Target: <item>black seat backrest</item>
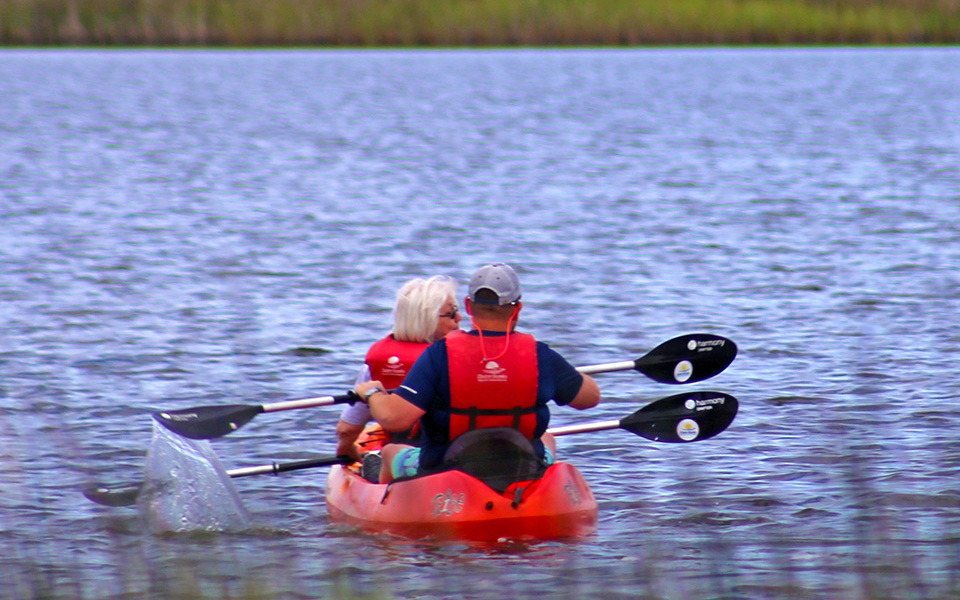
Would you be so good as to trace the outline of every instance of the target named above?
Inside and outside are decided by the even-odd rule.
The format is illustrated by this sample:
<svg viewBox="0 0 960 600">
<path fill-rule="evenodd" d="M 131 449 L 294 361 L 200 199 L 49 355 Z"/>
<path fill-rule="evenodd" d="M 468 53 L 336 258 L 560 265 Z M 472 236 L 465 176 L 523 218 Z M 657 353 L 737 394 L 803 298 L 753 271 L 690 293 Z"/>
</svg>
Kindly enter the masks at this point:
<svg viewBox="0 0 960 600">
<path fill-rule="evenodd" d="M 546 467 L 545 463 L 536 456 L 531 442 L 518 431 L 510 427 L 480 429 L 469 432 L 457 438 L 450 446 L 445 454 L 443 466 L 445 470 L 456 469 L 476 477 L 492 488 L 502 493 L 513 483 L 535 479 L 542 475 Z"/>
</svg>

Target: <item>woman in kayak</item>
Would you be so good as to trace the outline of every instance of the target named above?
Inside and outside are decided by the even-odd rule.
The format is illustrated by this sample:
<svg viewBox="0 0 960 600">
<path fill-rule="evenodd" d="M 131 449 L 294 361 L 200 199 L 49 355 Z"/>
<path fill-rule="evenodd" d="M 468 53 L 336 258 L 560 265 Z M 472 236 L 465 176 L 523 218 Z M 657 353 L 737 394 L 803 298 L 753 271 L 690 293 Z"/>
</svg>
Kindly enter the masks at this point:
<svg viewBox="0 0 960 600">
<path fill-rule="evenodd" d="M 375 380 L 358 384 L 354 391 L 369 404 L 373 415 L 386 431 L 403 431 L 419 421 L 422 427 L 420 448 L 391 443 L 384 447 L 380 483 L 387 483 L 398 477 L 415 475 L 420 471 L 439 467 L 452 440 L 471 430 L 498 427 L 512 427 L 529 439 L 537 456 L 549 464 L 554 460 L 555 442 L 546 432 L 550 413 L 547 401 L 581 410 L 596 406 L 601 398 L 599 388 L 591 376 L 581 374 L 555 351 L 531 336 L 513 331 L 522 307 L 519 280 L 510 265 L 499 263 L 481 267 L 471 278 L 464 308 L 471 317 L 472 331 L 451 334 L 429 347 L 395 393 L 387 392 L 383 382 Z"/>
<path fill-rule="evenodd" d="M 453 278 L 438 275 L 426 279 L 418 278 L 406 282 L 398 291 L 394 311 L 394 325 L 390 334 L 373 345 L 366 354 L 364 367 L 357 381 L 378 380 L 390 390 L 399 387 L 417 358 L 433 342 L 458 329 L 462 318 L 456 301 L 457 283 Z M 359 402 L 348 406 L 343 410 L 336 429 L 338 455 L 348 455 L 359 461 L 360 453 L 356 441 L 372 417 L 367 404 Z M 398 442 L 406 438 L 401 434 L 392 434 L 391 439 Z"/>
</svg>

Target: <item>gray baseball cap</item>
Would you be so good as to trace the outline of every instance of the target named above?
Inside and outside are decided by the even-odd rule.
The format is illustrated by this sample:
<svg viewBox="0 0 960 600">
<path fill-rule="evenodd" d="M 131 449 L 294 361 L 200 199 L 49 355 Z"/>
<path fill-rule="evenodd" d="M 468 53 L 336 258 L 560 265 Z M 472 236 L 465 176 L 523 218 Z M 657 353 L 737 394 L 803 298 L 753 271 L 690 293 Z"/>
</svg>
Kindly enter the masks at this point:
<svg viewBox="0 0 960 600">
<path fill-rule="evenodd" d="M 515 303 L 521 299 L 521 291 L 518 276 L 510 266 L 504 263 L 494 263 L 483 266 L 474 273 L 470 280 L 468 291 L 468 298 L 476 304 L 502 305 Z M 481 289 L 488 289 L 496 294 L 499 302 L 495 302 L 491 299 L 477 299 L 476 294 Z"/>
</svg>

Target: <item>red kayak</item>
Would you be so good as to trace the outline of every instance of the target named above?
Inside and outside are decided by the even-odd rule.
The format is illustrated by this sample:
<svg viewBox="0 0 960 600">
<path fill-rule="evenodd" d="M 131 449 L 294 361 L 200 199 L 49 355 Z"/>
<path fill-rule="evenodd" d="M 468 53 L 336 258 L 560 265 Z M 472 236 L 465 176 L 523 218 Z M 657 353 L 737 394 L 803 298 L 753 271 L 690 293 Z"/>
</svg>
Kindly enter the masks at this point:
<svg viewBox="0 0 960 600">
<path fill-rule="evenodd" d="M 568 463 L 559 463 L 546 467 L 531 455 L 528 443 L 521 438 L 514 447 L 511 440 L 498 437 L 494 430 L 483 430 L 483 439 L 468 439 L 448 460 L 445 470 L 385 484 L 373 483 L 361 476 L 357 465 L 336 466 L 331 469 L 326 486 L 327 509 L 332 521 L 352 524 L 370 531 L 383 532 L 416 539 L 426 538 L 474 541 L 496 541 L 502 539 L 552 539 L 584 536 L 595 531 L 598 508 L 593 493 L 578 470 Z M 512 430 L 500 433 L 517 434 Z"/>
<path fill-rule="evenodd" d="M 594 495 L 578 470 L 567 462 L 549 466 L 540 478 L 510 486 L 503 492 L 498 492 L 477 478 L 458 470 L 451 470 L 387 484 L 372 484 L 349 466 L 336 466 L 331 469 L 326 486 L 327 508 L 332 521 L 352 524 L 370 531 L 385 532 L 411 538 L 432 538 L 477 541 L 494 541 L 502 539 L 549 539 L 584 536 L 595 531 L 598 510 Z"/>
</svg>

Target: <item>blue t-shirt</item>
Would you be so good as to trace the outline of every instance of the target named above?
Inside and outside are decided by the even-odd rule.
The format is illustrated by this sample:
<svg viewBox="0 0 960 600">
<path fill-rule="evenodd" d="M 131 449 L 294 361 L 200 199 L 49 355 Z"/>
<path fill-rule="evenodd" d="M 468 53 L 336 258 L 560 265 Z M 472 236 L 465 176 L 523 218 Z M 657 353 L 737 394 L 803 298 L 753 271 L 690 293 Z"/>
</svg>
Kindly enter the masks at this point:
<svg viewBox="0 0 960 600">
<path fill-rule="evenodd" d="M 421 468 L 430 468 L 440 464 L 449 444 L 450 386 L 446 342 L 442 339 L 429 346 L 417 360 L 396 393 L 426 412 L 421 421 Z M 583 382 L 583 376 L 558 353 L 542 342 L 536 342 L 538 366 L 537 415 L 534 446 L 539 456 L 543 458 L 543 446 L 539 438 L 548 428 L 550 414 L 547 404 L 552 399 L 557 405 L 567 405 L 575 399 Z M 485 332 L 483 336 L 498 336 L 504 333 Z M 470 331 L 470 335 L 477 335 L 477 331 Z"/>
</svg>

